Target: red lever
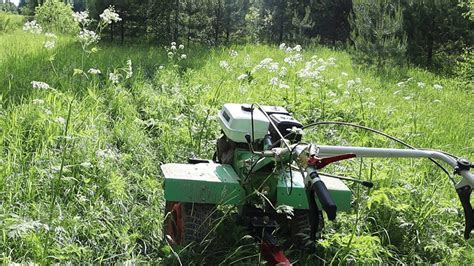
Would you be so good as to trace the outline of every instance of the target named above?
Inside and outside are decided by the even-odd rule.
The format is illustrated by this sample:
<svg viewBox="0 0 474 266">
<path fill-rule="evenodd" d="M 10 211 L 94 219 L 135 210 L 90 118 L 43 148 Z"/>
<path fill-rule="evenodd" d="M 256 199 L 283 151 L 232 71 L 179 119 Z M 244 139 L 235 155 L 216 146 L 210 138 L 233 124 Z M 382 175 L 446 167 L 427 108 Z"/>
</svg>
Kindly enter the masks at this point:
<svg viewBox="0 0 474 266">
<path fill-rule="evenodd" d="M 348 154 L 344 154 L 330 157 L 321 158 L 316 156 L 311 156 L 308 160 L 308 164 L 309 166 L 313 166 L 317 169 L 321 169 L 330 164 L 335 162 L 352 158 L 356 157 L 356 155 L 352 153 Z"/>
</svg>

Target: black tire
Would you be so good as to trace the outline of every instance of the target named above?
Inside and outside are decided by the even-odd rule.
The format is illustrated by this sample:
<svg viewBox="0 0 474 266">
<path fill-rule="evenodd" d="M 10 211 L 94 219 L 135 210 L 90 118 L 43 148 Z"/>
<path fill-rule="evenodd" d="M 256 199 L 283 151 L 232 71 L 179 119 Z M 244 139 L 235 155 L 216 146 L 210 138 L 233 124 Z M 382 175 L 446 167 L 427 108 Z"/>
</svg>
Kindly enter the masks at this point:
<svg viewBox="0 0 474 266">
<path fill-rule="evenodd" d="M 290 243 L 293 247 L 298 249 L 305 250 L 310 249 L 314 244 L 311 238 L 311 225 L 309 217 L 309 210 L 295 210 L 292 219 L 288 221 L 288 226 L 290 237 Z M 323 220 L 322 214 L 320 211 L 319 215 L 319 219 L 318 230 L 316 234 L 316 239 L 320 238 L 320 233 L 324 225 Z"/>
<path fill-rule="evenodd" d="M 214 228 L 216 224 L 216 205 L 212 204 L 186 203 L 174 202 L 166 202 L 166 212 L 167 218 L 164 227 L 165 236 L 170 244 L 182 245 L 186 245 L 192 242 L 200 243 L 207 239 Z"/>
</svg>

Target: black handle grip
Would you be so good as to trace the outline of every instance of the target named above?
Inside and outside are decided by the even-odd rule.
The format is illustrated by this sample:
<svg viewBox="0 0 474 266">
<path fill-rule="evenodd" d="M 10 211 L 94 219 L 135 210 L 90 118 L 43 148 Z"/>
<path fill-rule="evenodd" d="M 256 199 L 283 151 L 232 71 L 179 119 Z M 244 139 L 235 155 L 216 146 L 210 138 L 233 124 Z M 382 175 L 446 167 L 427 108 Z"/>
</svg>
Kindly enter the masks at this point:
<svg viewBox="0 0 474 266">
<path fill-rule="evenodd" d="M 325 184 L 319 178 L 315 172 L 313 172 L 310 176 L 312 179 L 311 192 L 312 190 L 315 194 L 315 195 L 319 200 L 322 206 L 323 210 L 327 213 L 329 221 L 330 220 L 334 220 L 336 217 L 337 207 L 330 194 Z"/>
<path fill-rule="evenodd" d="M 466 186 L 461 188 L 457 189 L 457 192 L 461 202 L 464 211 L 465 219 L 465 225 L 464 238 L 469 240 L 471 231 L 474 229 L 474 210 L 470 202 L 470 196 L 472 191 L 472 187 Z"/>
</svg>

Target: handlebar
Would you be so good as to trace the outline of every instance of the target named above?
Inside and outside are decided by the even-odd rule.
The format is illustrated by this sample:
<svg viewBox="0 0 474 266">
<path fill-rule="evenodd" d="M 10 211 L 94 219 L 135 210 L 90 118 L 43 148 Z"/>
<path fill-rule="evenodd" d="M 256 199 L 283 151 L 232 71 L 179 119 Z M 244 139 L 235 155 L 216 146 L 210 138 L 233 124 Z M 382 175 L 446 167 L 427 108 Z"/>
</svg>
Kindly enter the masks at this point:
<svg viewBox="0 0 474 266">
<path fill-rule="evenodd" d="M 310 192 L 314 194 L 321 204 L 323 209 L 327 214 L 329 220 L 335 220 L 337 211 L 337 207 L 330 194 L 326 186 L 322 180 L 321 180 L 316 171 L 310 172 L 311 184 L 309 187 Z"/>
</svg>

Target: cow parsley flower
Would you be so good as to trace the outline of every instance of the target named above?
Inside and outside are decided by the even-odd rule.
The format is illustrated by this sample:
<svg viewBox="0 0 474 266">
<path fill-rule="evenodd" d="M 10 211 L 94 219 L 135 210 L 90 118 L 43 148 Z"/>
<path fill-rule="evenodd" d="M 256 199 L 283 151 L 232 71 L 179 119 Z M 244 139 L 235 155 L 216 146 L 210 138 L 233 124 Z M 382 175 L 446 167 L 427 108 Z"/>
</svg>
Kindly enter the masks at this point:
<svg viewBox="0 0 474 266">
<path fill-rule="evenodd" d="M 114 6 L 109 6 L 108 8 L 104 10 L 102 14 L 99 15 L 99 16 L 106 24 L 110 24 L 113 22 L 117 22 L 123 20 L 119 17 L 118 13 L 115 12 L 115 10 Z"/>
<path fill-rule="evenodd" d="M 302 46 L 301 45 L 297 45 L 292 49 L 296 51 L 296 52 L 300 52 L 302 50 Z"/>
<path fill-rule="evenodd" d="M 127 79 L 131 78 L 133 74 L 132 62 L 129 58 L 127 61 L 127 68 L 125 69 L 126 75 L 126 79 Z"/>
<path fill-rule="evenodd" d="M 183 60 L 187 58 L 187 55 L 185 54 L 181 54 L 180 59 Z"/>
<path fill-rule="evenodd" d="M 32 81 L 31 83 L 33 88 L 36 89 L 49 89 L 50 87 L 47 83 L 39 81 Z"/>
<path fill-rule="evenodd" d="M 424 88 L 425 87 L 425 83 L 421 82 L 417 82 L 417 86 L 420 88 Z"/>
<path fill-rule="evenodd" d="M 347 87 L 350 88 L 357 83 L 353 80 L 348 80 L 347 83 Z"/>
<path fill-rule="evenodd" d="M 100 40 L 100 36 L 95 32 L 90 30 L 84 29 L 82 30 L 81 30 L 78 36 L 79 41 L 84 45 L 88 46 L 92 44 L 96 43 Z"/>
<path fill-rule="evenodd" d="M 347 75 L 349 74 L 345 72 L 341 72 L 341 75 L 345 77 L 349 76 Z"/>
<path fill-rule="evenodd" d="M 36 105 L 40 105 L 44 104 L 44 100 L 40 99 L 34 99 L 33 98 L 32 103 Z"/>
<path fill-rule="evenodd" d="M 243 80 L 248 78 L 248 75 L 246 74 L 242 74 L 238 76 L 237 79 L 237 80 L 241 81 L 239 80 Z"/>
<path fill-rule="evenodd" d="M 109 79 L 112 83 L 113 84 L 118 84 L 119 82 L 120 75 L 118 74 L 113 73 L 109 73 Z"/>
<path fill-rule="evenodd" d="M 443 86 L 442 86 L 438 84 L 434 84 L 433 87 L 435 89 L 439 90 L 443 89 Z"/>
<path fill-rule="evenodd" d="M 272 77 L 269 82 L 269 86 L 270 85 L 274 86 L 279 84 L 279 80 L 278 77 Z"/>
<path fill-rule="evenodd" d="M 44 44 L 44 48 L 48 49 L 49 50 L 53 49 L 55 46 L 55 41 L 45 41 Z"/>
<path fill-rule="evenodd" d="M 237 57 L 238 56 L 238 52 L 234 50 L 231 50 L 229 54 L 231 57 Z"/>
<path fill-rule="evenodd" d="M 57 117 L 54 121 L 60 124 L 65 124 L 66 120 L 62 117 Z"/>
<path fill-rule="evenodd" d="M 226 69 L 226 70 L 230 68 L 230 66 L 228 62 L 223 60 L 219 62 L 219 66 L 224 69 Z"/>
<path fill-rule="evenodd" d="M 281 43 L 279 46 L 280 51 L 281 50 L 284 50 L 286 46 L 286 44 L 285 43 Z"/>
<path fill-rule="evenodd" d="M 53 33 L 48 32 L 46 34 L 45 32 L 45 36 L 48 38 L 55 39 L 59 38 Z"/>
<path fill-rule="evenodd" d="M 87 25 L 91 20 L 89 19 L 89 15 L 88 11 L 83 11 L 81 12 L 77 12 L 73 13 L 73 19 L 77 22 L 83 25 Z"/>
<path fill-rule="evenodd" d="M 99 69 L 91 68 L 88 70 L 88 73 L 93 75 L 97 75 L 101 74 L 101 71 Z"/>
<path fill-rule="evenodd" d="M 37 24 L 36 20 L 32 20 L 34 21 L 27 21 L 23 26 L 23 30 L 26 31 L 30 32 L 34 34 L 38 34 L 42 33 L 42 27 L 38 24 Z"/>
</svg>

